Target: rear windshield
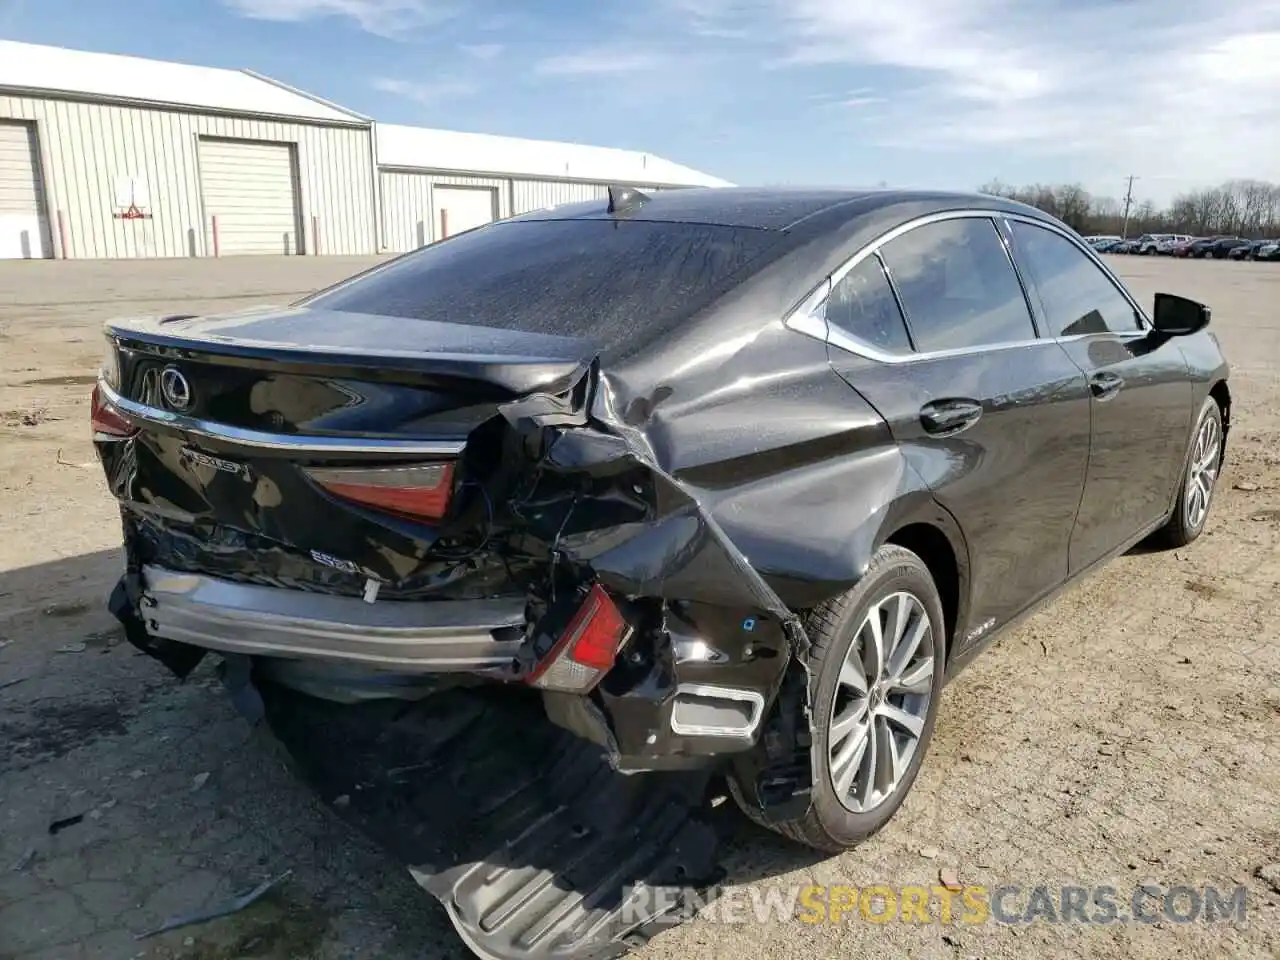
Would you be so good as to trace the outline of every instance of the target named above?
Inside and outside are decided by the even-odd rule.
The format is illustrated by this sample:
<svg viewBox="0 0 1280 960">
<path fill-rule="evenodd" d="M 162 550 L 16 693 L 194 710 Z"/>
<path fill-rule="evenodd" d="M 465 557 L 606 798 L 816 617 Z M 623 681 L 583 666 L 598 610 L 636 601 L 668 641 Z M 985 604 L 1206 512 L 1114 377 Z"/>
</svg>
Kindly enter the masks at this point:
<svg viewBox="0 0 1280 960">
<path fill-rule="evenodd" d="M 597 342 L 605 359 L 625 357 L 670 331 L 743 280 L 746 266 L 776 246 L 781 234 L 756 229 L 646 221 L 584 219 L 512 221 L 493 224 L 426 247 L 356 279 L 302 301 L 303 306 L 588 338 Z"/>
</svg>

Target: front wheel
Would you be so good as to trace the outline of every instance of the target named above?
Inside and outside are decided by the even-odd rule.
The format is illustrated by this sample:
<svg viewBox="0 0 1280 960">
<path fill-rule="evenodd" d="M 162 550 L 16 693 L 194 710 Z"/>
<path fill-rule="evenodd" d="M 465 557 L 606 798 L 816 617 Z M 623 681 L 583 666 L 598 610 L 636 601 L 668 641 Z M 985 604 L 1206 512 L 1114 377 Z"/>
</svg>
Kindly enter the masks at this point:
<svg viewBox="0 0 1280 960">
<path fill-rule="evenodd" d="M 1190 543 L 1202 535 L 1221 468 L 1223 445 L 1223 423 L 1221 411 L 1214 397 L 1208 397 L 1201 409 L 1173 514 L 1157 536 L 1168 546 L 1179 547 Z"/>
<path fill-rule="evenodd" d="M 930 742 L 942 689 L 945 649 L 945 623 L 940 598 L 927 567 L 916 554 L 893 544 L 878 550 L 862 580 L 850 591 L 812 610 L 805 623 L 811 643 L 809 666 L 814 731 L 812 803 L 804 817 L 770 827 L 801 843 L 827 852 L 848 849 L 880 830 L 892 817 L 910 790 Z"/>
</svg>

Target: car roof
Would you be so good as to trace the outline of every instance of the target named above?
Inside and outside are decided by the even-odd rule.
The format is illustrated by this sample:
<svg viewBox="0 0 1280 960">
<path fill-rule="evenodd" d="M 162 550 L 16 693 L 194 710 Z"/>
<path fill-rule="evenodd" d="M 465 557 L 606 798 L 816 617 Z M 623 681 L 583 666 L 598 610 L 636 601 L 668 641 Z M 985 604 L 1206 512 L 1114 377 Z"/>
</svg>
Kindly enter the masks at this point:
<svg viewBox="0 0 1280 960">
<path fill-rule="evenodd" d="M 821 215 L 828 220 L 856 219 L 893 206 L 903 205 L 940 210 L 974 208 L 1023 213 L 1042 219 L 1050 219 L 1030 206 L 983 194 L 935 191 L 899 190 L 867 190 L 832 188 L 749 187 L 745 188 L 695 188 L 654 191 L 639 203 L 610 214 L 606 199 L 533 211 L 515 219 L 595 219 L 612 218 L 659 222 L 688 223 L 782 231 Z"/>
</svg>

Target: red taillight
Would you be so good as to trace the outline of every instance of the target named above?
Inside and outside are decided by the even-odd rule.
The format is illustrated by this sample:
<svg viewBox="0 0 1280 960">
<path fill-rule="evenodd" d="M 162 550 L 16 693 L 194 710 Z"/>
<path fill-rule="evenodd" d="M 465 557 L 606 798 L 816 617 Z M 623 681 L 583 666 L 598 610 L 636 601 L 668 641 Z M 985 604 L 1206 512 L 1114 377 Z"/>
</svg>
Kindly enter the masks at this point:
<svg viewBox="0 0 1280 960">
<path fill-rule="evenodd" d="M 614 603 L 599 585 L 593 585 L 583 604 L 568 623 L 560 639 L 541 659 L 526 679 L 530 685 L 542 688 L 581 692 L 591 689 L 612 668 L 618 652 L 629 631 L 629 626 Z"/>
<path fill-rule="evenodd" d="M 94 433 L 109 437 L 122 438 L 132 436 L 138 429 L 117 409 L 106 399 L 99 385 L 95 385 L 91 398 L 91 425 Z"/>
<path fill-rule="evenodd" d="M 316 468 L 307 470 L 308 475 L 325 490 L 340 498 L 414 519 L 440 520 L 446 513 L 452 496 L 454 468 L 453 463 L 434 463 L 378 468 Z"/>
</svg>

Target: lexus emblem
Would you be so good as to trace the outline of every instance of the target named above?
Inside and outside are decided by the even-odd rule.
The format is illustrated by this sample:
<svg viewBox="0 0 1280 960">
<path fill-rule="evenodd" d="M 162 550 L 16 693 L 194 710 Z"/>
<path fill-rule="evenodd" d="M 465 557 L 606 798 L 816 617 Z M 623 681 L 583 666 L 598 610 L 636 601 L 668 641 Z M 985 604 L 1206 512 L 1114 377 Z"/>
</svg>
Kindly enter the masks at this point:
<svg viewBox="0 0 1280 960">
<path fill-rule="evenodd" d="M 161 394 L 167 406 L 175 410 L 185 410 L 191 405 L 191 391 L 189 383 L 183 373 L 174 366 L 168 366 L 162 371 L 160 379 Z"/>
</svg>

